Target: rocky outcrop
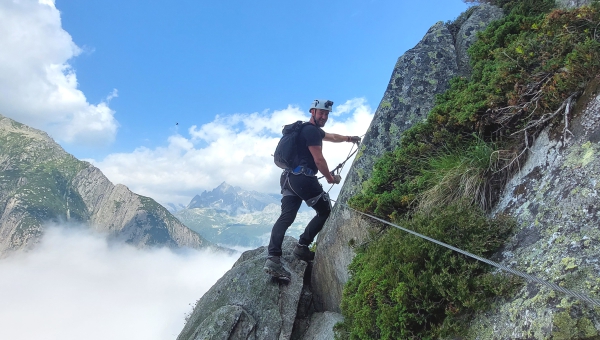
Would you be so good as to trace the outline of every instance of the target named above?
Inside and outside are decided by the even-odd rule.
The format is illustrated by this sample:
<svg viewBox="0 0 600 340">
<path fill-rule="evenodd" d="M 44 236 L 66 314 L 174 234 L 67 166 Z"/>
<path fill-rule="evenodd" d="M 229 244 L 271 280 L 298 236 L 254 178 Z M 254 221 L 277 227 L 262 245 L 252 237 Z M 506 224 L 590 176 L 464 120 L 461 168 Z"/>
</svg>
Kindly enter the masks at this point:
<svg viewBox="0 0 600 340">
<path fill-rule="evenodd" d="M 334 334 L 333 329 L 336 324 L 343 321 L 342 315 L 337 313 L 331 312 L 324 312 L 322 313 L 314 313 L 311 318 L 310 323 L 310 327 L 304 334 L 302 339 L 311 340 L 329 340 L 334 339 Z"/>
<path fill-rule="evenodd" d="M 78 160 L 66 152 L 45 133 L 14 121 L 0 115 L 0 257 L 11 251 L 32 247 L 41 237 L 45 226 L 48 222 L 61 223 L 77 223 L 89 225 L 113 238 L 123 240 L 137 246 L 199 247 L 214 246 L 186 227 L 174 217 L 163 207 L 150 198 L 137 195 L 122 185 L 114 185 L 103 175 L 101 171 L 89 163 Z"/>
<path fill-rule="evenodd" d="M 543 131 L 529 150 L 529 158 L 507 185 L 495 212 L 509 214 L 517 219 L 518 225 L 514 235 L 498 256 L 504 264 L 574 291 L 598 299 L 600 266 L 598 255 L 600 251 L 600 178 L 600 74 L 578 101 L 569 133 L 563 134 L 563 126 L 552 126 Z M 493 309 L 479 316 L 472 326 L 471 333 L 482 339 L 575 339 L 600 338 L 600 306 L 593 306 L 537 284 L 530 283 L 523 286 L 519 292 L 507 300 L 497 301 Z"/>
<path fill-rule="evenodd" d="M 423 39 L 413 48 L 398 59 L 386 91 L 374 117 L 338 198 L 344 204 L 348 198 L 360 192 L 362 184 L 371 174 L 373 165 L 378 158 L 397 147 L 402 133 L 416 123 L 423 121 L 434 104 L 436 95 L 448 90 L 450 78 L 468 73 L 468 59 L 466 51 L 476 37 L 476 33 L 486 27 L 492 21 L 502 16 L 501 9 L 488 5 L 481 5 L 471 9 L 452 24 L 446 24 L 439 22 L 430 28 Z M 342 289 L 348 278 L 347 267 L 355 256 L 351 244 L 359 244 L 366 239 L 369 222 L 358 219 L 346 209 L 337 203 L 329 219 L 317 240 L 318 247 L 312 279 L 313 292 L 316 296 L 315 304 L 318 311 L 339 311 Z"/>
<path fill-rule="evenodd" d="M 184 328 L 177 338 L 178 340 L 211 339 L 301 339 L 306 328 L 305 324 L 297 322 L 297 318 L 303 321 L 301 315 L 308 316 L 307 310 L 310 306 L 310 293 L 305 288 L 306 283 L 304 278 L 307 270 L 307 263 L 297 260 L 292 253 L 293 247 L 298 241 L 290 237 L 284 239 L 282 261 L 285 267 L 291 274 L 291 282 L 285 283 L 274 279 L 262 270 L 267 256 L 267 248 L 263 247 L 243 253 L 233 266 L 197 303 Z M 320 321 L 319 324 L 323 324 L 330 321 Z"/>
<path fill-rule="evenodd" d="M 459 75 L 467 77 L 471 74 L 470 63 L 470 58 L 467 52 L 468 48 L 472 45 L 476 37 L 476 33 L 485 29 L 489 23 L 502 17 L 503 13 L 501 9 L 497 7 L 485 4 L 482 4 L 477 7 L 473 7 L 464 13 L 448 27 L 453 34 L 455 40 L 456 60 Z M 453 28 L 458 30 L 455 34 Z"/>
<path fill-rule="evenodd" d="M 580 7 L 585 5 L 589 5 L 592 1 L 593 0 L 556 0 L 557 7 L 562 8 L 573 8 Z"/>
<path fill-rule="evenodd" d="M 140 196 L 132 192 L 125 186 L 120 184 L 114 185 L 106 178 L 98 168 L 91 165 L 78 172 L 71 182 L 71 184 L 83 201 L 87 209 L 90 225 L 98 231 L 108 233 L 113 238 L 118 239 L 137 246 L 151 246 L 188 247 L 197 248 L 204 245 L 208 247 L 209 243 L 185 226 L 163 207 L 150 198 Z"/>
</svg>

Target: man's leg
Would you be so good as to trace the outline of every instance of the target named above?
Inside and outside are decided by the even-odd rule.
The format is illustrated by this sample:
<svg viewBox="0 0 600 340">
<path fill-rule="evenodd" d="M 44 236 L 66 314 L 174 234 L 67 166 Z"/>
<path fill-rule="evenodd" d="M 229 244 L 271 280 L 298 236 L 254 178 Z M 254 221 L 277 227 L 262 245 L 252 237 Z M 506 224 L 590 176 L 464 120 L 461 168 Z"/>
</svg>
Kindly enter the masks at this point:
<svg viewBox="0 0 600 340">
<path fill-rule="evenodd" d="M 309 223 L 305 229 L 304 233 L 300 237 L 299 243 L 294 250 L 296 257 L 304 261 L 309 262 L 314 259 L 314 253 L 307 248 L 322 228 L 330 213 L 331 208 L 328 196 L 325 192 L 315 176 L 308 176 L 300 175 L 298 176 L 289 176 L 289 182 L 290 186 L 299 197 L 315 210 L 317 214 Z"/>
<path fill-rule="evenodd" d="M 329 216 L 331 211 L 331 207 L 328 195 L 324 194 L 317 202 L 317 203 L 311 207 L 316 211 L 316 215 L 308 224 L 303 233 L 300 237 L 299 244 L 302 245 L 308 246 L 312 243 L 316 236 L 322 229 L 326 221 Z"/>
<path fill-rule="evenodd" d="M 281 208 L 281 215 L 275 223 L 272 229 L 268 250 L 269 256 L 282 256 L 282 249 L 281 249 L 285 233 L 296 217 L 298 211 L 302 203 L 302 199 L 299 196 L 284 196 L 281 200 L 282 203 Z"/>
<path fill-rule="evenodd" d="M 282 249 L 281 248 L 286 231 L 293 222 L 297 214 L 299 208 L 302 202 L 301 198 L 289 195 L 282 198 L 281 214 L 280 216 L 274 225 L 271 233 L 271 237 L 268 249 L 268 256 L 263 268 L 266 273 L 278 279 L 288 281 L 291 279 L 291 275 L 283 266 L 281 262 Z"/>
<path fill-rule="evenodd" d="M 315 253 L 311 251 L 308 246 L 312 243 L 317 234 L 322 228 L 330 213 L 331 209 L 328 201 L 328 197 L 325 193 L 312 207 L 317 211 L 317 215 L 311 220 L 305 229 L 304 233 L 300 237 L 299 242 L 294 249 L 294 255 L 299 259 L 307 262 L 314 261 Z"/>
</svg>

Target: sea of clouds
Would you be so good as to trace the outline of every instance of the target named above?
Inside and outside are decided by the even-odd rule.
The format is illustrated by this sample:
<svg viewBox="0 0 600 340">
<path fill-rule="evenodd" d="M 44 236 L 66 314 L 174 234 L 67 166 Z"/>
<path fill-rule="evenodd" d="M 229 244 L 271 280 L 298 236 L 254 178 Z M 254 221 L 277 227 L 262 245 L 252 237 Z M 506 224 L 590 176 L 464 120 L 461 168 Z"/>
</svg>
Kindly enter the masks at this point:
<svg viewBox="0 0 600 340">
<path fill-rule="evenodd" d="M 32 251 L 16 253 L 0 260 L 0 339 L 22 340 L 117 339 L 174 339 L 181 330 L 194 304 L 233 264 L 238 257 L 196 250 L 140 249 L 124 244 L 110 242 L 102 235 L 95 234 L 82 227 L 51 226 L 47 228 L 41 242 Z M 53 0 L 0 0 L 0 114 L 10 114 L 10 118 L 46 132 L 60 143 L 88 147 L 107 146 L 114 142 L 119 125 L 109 103 L 119 93 L 114 89 L 99 103 L 90 103 L 78 86 L 76 73 L 69 61 L 85 51 L 75 44 L 70 34 L 63 29 L 60 14 Z M 282 126 L 298 120 L 309 120 L 309 114 L 295 105 L 278 109 L 217 116 L 209 123 L 174 130 L 163 146 L 152 149 L 141 147 L 127 153 L 115 153 L 91 162 L 102 170 L 112 182 L 125 184 L 134 192 L 151 197 L 162 203 L 187 204 L 194 195 L 214 188 L 224 181 L 248 190 L 273 193 L 279 190 L 279 170 L 273 163 L 271 156 L 280 137 Z M 362 97 L 337 103 L 324 131 L 347 135 L 364 135 L 374 113 Z M 347 157 L 352 148 L 350 143 L 326 143 L 322 151 L 332 168 Z M 331 188 L 331 197 L 336 197 L 341 185 Z M 351 164 L 351 158 L 342 173 L 344 177 Z"/>
<path fill-rule="evenodd" d="M 186 316 L 191 312 L 194 304 L 234 263 L 239 255 L 214 254 L 209 251 L 157 249 L 139 249 L 126 244 L 108 242 L 104 236 L 82 228 L 52 226 L 48 228 L 40 244 L 31 251 L 14 254 L 7 258 L 0 259 L 0 321 L 0 339 L 23 340 L 39 339 L 52 340 L 65 340 L 74 339 L 99 340 L 138 339 L 153 340 L 174 339 L 183 328 Z"/>
</svg>

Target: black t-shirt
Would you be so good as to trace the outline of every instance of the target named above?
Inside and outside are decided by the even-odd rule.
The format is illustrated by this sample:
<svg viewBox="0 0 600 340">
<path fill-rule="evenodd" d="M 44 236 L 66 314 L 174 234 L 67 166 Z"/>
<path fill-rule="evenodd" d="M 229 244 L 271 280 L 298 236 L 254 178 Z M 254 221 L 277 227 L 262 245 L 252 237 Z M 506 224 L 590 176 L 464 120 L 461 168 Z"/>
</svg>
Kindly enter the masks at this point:
<svg viewBox="0 0 600 340">
<path fill-rule="evenodd" d="M 302 129 L 298 137 L 297 143 L 298 147 L 298 164 L 295 166 L 301 165 L 309 168 L 313 170 L 315 174 L 318 172 L 316 165 L 308 146 L 322 146 L 322 141 L 325 136 L 325 132 L 320 128 L 312 124 L 306 124 Z"/>
</svg>

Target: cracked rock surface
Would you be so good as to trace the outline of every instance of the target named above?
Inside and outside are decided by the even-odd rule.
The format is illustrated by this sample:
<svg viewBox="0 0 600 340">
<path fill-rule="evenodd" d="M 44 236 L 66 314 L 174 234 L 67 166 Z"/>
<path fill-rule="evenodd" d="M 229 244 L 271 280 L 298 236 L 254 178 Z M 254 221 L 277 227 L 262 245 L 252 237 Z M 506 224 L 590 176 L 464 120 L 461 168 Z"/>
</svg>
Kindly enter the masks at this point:
<svg viewBox="0 0 600 340">
<path fill-rule="evenodd" d="M 596 299 L 600 297 L 600 149 L 600 81 L 597 77 L 578 101 L 573 119 L 570 125 L 572 134 L 565 141 L 561 123 L 549 127 L 542 132 L 530 149 L 528 159 L 507 185 L 495 212 L 507 214 L 514 217 L 518 224 L 513 236 L 498 255 L 503 264 Z M 600 336 L 600 308 L 534 283 L 526 283 L 515 296 L 497 301 L 491 311 L 479 316 L 472 324 L 471 338 L 482 339 L 582 339 Z"/>
<path fill-rule="evenodd" d="M 292 253 L 294 247 L 297 242 L 293 237 L 284 238 L 282 262 L 284 266 L 291 274 L 291 281 L 287 283 L 277 281 L 263 271 L 263 267 L 268 253 L 267 246 L 244 252 L 230 270 L 207 291 L 197 303 L 184 328 L 177 339 L 182 340 L 205 339 L 254 339 L 258 340 L 279 339 L 291 339 L 304 285 L 304 275 L 308 263 L 296 259 Z"/>
</svg>

